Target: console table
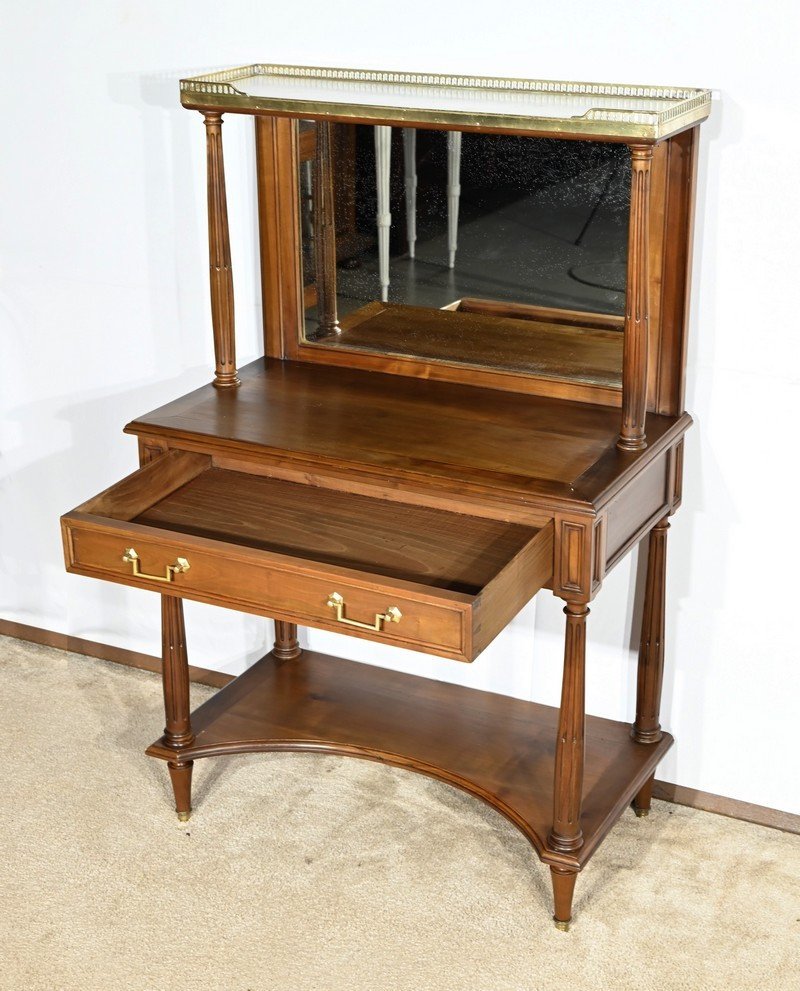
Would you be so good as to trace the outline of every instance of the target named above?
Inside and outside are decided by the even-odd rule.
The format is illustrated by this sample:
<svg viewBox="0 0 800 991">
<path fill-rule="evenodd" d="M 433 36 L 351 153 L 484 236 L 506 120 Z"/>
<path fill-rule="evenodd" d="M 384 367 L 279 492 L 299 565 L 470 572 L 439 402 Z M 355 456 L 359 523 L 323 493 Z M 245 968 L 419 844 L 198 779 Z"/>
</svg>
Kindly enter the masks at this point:
<svg viewBox="0 0 800 991">
<path fill-rule="evenodd" d="M 490 803 L 521 830 L 552 873 L 556 926 L 568 929 L 575 879 L 627 806 L 646 816 L 657 765 L 673 740 L 658 723 L 664 660 L 665 573 L 668 520 L 681 503 L 683 437 L 691 421 L 683 406 L 692 219 L 699 126 L 710 110 L 709 91 L 255 65 L 181 81 L 182 104 L 203 114 L 207 134 L 211 304 L 216 363 L 213 382 L 130 423 L 124 430 L 138 438 L 141 468 L 62 518 L 67 570 L 161 593 L 166 729 L 146 753 L 168 762 L 179 818 L 189 818 L 193 761 L 235 753 L 271 751 L 321 752 L 372 759 L 437 777 Z M 593 154 L 599 144 L 629 169 L 625 197 L 625 306 L 618 313 L 496 298 L 437 299 L 435 307 L 373 300 L 341 316 L 343 267 L 336 250 L 336 214 L 341 195 L 333 129 L 379 127 L 463 133 L 462 181 L 487 189 L 483 213 L 463 198 L 459 271 L 471 268 L 467 235 L 503 212 L 540 209 L 522 182 L 496 196 L 484 170 L 471 167 L 476 155 Z M 561 706 L 553 708 L 338 659 L 299 648 L 298 623 L 470 663 L 542 588 L 565 601 L 566 629 Z M 584 683 L 587 616 L 609 570 L 644 538 L 649 546 L 635 713 L 632 724 L 585 716 Z M 255 120 L 265 357 L 238 368 L 221 132 L 224 113 L 252 114 Z M 188 598 L 274 618 L 275 649 L 192 713 L 182 599 Z M 309 159 L 313 165 L 313 232 L 300 221 L 300 177 Z M 413 288 L 423 285 L 419 259 L 405 257 L 403 236 L 392 260 Z M 311 331 L 301 258 L 314 255 L 315 315 Z M 300 156 L 300 121 L 314 122 L 313 148 Z M 355 167 L 347 208 L 364 191 Z M 370 146 L 352 130 L 353 161 Z M 491 265 L 478 256 L 471 266 L 483 276 Z M 574 189 L 564 180 L 564 202 L 572 209 Z M 379 257 L 377 245 L 352 265 Z"/>
</svg>

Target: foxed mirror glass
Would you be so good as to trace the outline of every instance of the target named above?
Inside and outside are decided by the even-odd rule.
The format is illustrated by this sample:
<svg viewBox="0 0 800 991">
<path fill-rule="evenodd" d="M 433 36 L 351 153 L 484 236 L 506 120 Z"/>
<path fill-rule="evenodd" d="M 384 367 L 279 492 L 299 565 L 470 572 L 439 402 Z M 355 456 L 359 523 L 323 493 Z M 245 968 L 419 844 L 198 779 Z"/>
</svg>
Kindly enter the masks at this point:
<svg viewBox="0 0 800 991">
<path fill-rule="evenodd" d="M 299 177 L 306 343 L 423 361 L 465 364 L 497 371 L 565 379 L 610 387 L 620 386 L 630 190 L 630 155 L 625 145 L 364 125 L 321 125 L 301 123 Z"/>
</svg>

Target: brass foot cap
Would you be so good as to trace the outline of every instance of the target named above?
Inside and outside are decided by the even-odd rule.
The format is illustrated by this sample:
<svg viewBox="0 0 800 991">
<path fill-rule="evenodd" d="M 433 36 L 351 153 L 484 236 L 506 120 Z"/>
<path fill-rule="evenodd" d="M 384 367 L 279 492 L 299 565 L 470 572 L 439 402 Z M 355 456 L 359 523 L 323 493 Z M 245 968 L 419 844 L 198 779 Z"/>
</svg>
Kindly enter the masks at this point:
<svg viewBox="0 0 800 991">
<path fill-rule="evenodd" d="M 564 932 L 568 932 L 570 929 L 570 921 L 560 921 L 554 917 L 554 923 L 557 930 Z"/>
<path fill-rule="evenodd" d="M 650 810 L 648 809 L 644 809 L 634 808 L 635 815 L 639 818 L 643 818 L 648 817 Z"/>
<path fill-rule="evenodd" d="M 177 814 L 179 822 L 186 822 L 190 819 L 191 811 L 186 811 L 184 812 L 178 812 Z"/>
</svg>

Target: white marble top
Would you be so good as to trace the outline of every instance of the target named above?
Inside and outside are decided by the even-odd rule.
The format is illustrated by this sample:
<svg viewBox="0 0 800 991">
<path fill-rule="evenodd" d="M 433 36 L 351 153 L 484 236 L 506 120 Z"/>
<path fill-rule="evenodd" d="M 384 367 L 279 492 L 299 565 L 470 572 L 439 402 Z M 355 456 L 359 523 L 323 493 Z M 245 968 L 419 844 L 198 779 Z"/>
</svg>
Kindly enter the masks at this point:
<svg viewBox="0 0 800 991">
<path fill-rule="evenodd" d="M 216 106 L 345 119 L 349 116 L 403 123 L 414 121 L 468 126 L 511 127 L 523 130 L 603 136 L 660 138 L 706 117 L 710 108 L 710 91 L 691 88 L 582 83 L 562 81 L 530 80 L 260 64 L 201 75 L 181 82 L 181 98 L 185 106 Z"/>
</svg>

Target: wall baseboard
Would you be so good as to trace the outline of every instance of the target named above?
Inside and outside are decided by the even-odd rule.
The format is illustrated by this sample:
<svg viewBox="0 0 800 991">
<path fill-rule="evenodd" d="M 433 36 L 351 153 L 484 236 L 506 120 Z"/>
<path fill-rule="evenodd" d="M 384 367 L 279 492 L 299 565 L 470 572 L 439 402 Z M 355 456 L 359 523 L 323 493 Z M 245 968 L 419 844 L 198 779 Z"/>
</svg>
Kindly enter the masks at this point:
<svg viewBox="0 0 800 991">
<path fill-rule="evenodd" d="M 693 789 L 667 782 L 656 780 L 653 791 L 653 797 L 659 799 L 740 820 L 800 835 L 800 815 L 757 805 Z"/>
<path fill-rule="evenodd" d="M 653 797 L 661 800 L 800 835 L 800 815 L 790 813 L 657 780 L 654 786 Z M 33 626 L 0 619 L 0 634 L 22 640 L 120 664 L 159 674 L 161 670 L 161 658 L 81 638 L 46 630 Z M 190 665 L 190 677 L 193 682 L 221 688 L 233 681 L 233 676 Z"/>
<path fill-rule="evenodd" d="M 0 619 L 0 634 L 41 645 L 55 648 L 160 674 L 161 670 L 161 657 L 145 654 L 81 638 L 55 632 L 28 625 Z M 221 689 L 232 680 L 233 676 L 190 665 L 189 669 L 191 681 Z"/>
</svg>

